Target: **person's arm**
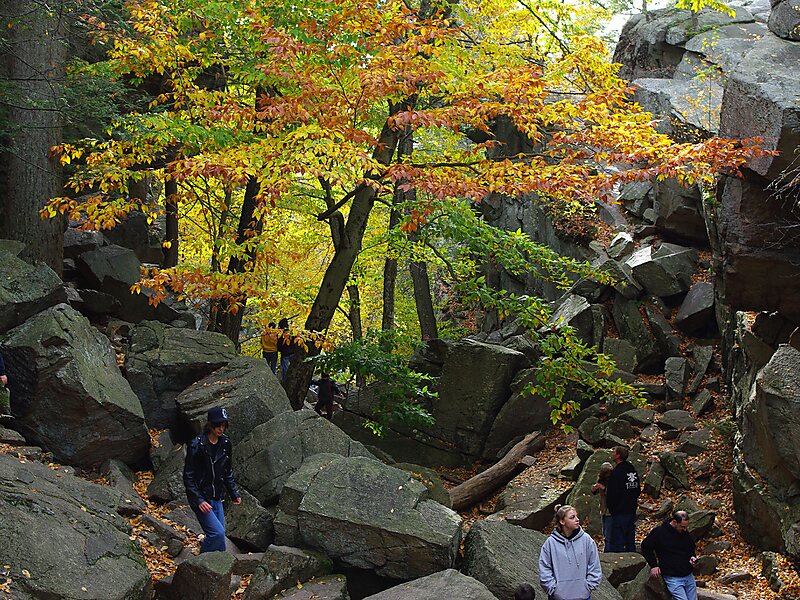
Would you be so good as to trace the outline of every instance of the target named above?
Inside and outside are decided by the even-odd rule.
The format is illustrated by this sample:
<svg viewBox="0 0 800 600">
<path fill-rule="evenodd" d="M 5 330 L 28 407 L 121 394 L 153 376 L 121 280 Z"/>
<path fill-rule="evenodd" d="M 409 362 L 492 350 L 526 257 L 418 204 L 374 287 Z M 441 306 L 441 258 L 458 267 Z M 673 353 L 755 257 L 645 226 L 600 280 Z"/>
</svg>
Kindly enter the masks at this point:
<svg viewBox="0 0 800 600">
<path fill-rule="evenodd" d="M 206 502 L 197 484 L 196 479 L 197 475 L 196 470 L 196 461 L 198 449 L 196 443 L 193 441 L 187 445 L 187 451 L 183 473 L 183 480 L 187 497 L 191 506 L 198 507 Z"/>
<path fill-rule="evenodd" d="M 586 579 L 589 589 L 593 591 L 599 586 L 602 579 L 602 572 L 597 545 L 590 537 L 587 552 L 587 570 Z"/>
<path fill-rule="evenodd" d="M 552 595 L 555 591 L 556 587 L 556 581 L 552 565 L 552 560 L 550 550 L 550 544 L 546 541 L 541 550 L 538 564 L 539 578 L 540 583 L 548 595 Z"/>
<path fill-rule="evenodd" d="M 229 494 L 235 504 L 239 504 L 241 501 L 241 496 L 236 485 L 233 473 L 232 464 L 233 460 L 232 455 L 232 445 L 228 439 L 227 443 L 229 454 L 229 459 L 225 475 L 225 484 Z"/>
<path fill-rule="evenodd" d="M 651 569 L 651 575 L 655 577 L 660 576 L 660 570 L 655 550 L 655 539 L 658 531 L 654 528 L 643 540 L 641 544 L 641 552 Z"/>
</svg>

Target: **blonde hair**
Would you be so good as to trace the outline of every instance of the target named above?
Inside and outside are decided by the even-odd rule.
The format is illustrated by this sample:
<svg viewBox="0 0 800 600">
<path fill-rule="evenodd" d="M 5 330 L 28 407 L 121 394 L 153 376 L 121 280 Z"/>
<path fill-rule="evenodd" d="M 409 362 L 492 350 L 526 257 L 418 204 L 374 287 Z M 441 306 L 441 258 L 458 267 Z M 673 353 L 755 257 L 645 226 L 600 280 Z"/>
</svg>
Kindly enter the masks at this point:
<svg viewBox="0 0 800 600">
<path fill-rule="evenodd" d="M 563 530 L 561 521 L 566 518 L 566 517 L 570 511 L 575 511 L 577 515 L 577 510 L 573 506 L 569 505 L 555 505 L 555 528 L 561 533 L 563 533 Z"/>
</svg>

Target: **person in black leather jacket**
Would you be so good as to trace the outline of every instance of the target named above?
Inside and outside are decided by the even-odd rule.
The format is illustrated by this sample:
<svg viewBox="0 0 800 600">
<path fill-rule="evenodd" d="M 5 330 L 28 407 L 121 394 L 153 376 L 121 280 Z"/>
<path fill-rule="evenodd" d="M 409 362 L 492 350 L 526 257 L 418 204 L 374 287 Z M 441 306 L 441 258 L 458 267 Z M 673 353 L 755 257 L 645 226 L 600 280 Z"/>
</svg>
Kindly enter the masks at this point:
<svg viewBox="0 0 800 600">
<path fill-rule="evenodd" d="M 229 438 L 224 435 L 228 425 L 228 415 L 225 408 L 215 407 L 208 411 L 207 420 L 202 433 L 192 440 L 188 445 L 183 477 L 185 487 L 190 506 L 194 512 L 205 534 L 199 552 L 226 551 L 225 521 L 223 507 L 223 500 L 226 489 L 235 504 L 242 502 L 234 478 L 232 468 L 232 447 Z"/>
</svg>

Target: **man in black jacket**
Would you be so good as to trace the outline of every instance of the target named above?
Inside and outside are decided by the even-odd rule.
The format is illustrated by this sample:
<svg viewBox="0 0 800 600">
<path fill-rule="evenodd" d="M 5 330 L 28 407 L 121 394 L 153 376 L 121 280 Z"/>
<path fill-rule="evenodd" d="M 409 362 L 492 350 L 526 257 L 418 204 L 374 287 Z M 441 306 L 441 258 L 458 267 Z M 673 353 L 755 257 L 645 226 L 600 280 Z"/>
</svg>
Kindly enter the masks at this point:
<svg viewBox="0 0 800 600">
<path fill-rule="evenodd" d="M 610 534 L 604 552 L 635 552 L 635 523 L 640 491 L 640 480 L 638 472 L 628 460 L 628 449 L 624 446 L 616 446 L 613 451 L 612 457 L 617 466 L 612 471 L 607 484 L 606 493 L 607 508 L 611 516 L 610 521 Z"/>
<path fill-rule="evenodd" d="M 695 580 L 692 571 L 696 560 L 695 553 L 695 543 L 688 531 L 688 514 L 684 511 L 676 511 L 660 525 L 655 528 L 646 536 L 641 545 L 642 552 L 651 568 L 651 576 L 656 577 L 661 576 L 664 580 L 665 586 L 675 600 L 697 600 Z"/>
<path fill-rule="evenodd" d="M 228 423 L 227 410 L 218 406 L 208 410 L 207 421 L 202 432 L 188 444 L 183 476 L 188 501 L 206 535 L 201 544 L 200 552 L 226 551 L 225 521 L 223 507 L 223 500 L 226 489 L 235 504 L 240 504 L 241 498 L 236 486 L 232 470 L 232 445 L 225 433 Z"/>
</svg>

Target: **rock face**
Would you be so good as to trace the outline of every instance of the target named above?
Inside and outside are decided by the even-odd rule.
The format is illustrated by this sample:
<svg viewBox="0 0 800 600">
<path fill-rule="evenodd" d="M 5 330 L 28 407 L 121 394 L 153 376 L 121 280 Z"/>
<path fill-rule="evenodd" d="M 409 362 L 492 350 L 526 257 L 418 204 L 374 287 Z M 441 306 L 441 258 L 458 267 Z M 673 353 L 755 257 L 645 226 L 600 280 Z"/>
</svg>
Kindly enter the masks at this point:
<svg viewBox="0 0 800 600">
<path fill-rule="evenodd" d="M 27 319 L 37 313 L 57 304 L 65 302 L 67 297 L 62 282 L 53 270 L 42 264 L 33 266 L 18 258 L 9 248 L 4 247 L 0 252 L 0 270 L 3 274 L 0 284 L 0 332 L 4 332 L 23 323 Z"/>
<path fill-rule="evenodd" d="M 451 567 L 455 562 L 461 537 L 461 519 L 455 512 L 427 498 L 427 488 L 406 472 L 384 465 L 371 458 L 318 454 L 307 461 L 288 481 L 282 494 L 276 523 L 277 543 L 290 543 L 324 552 L 337 564 L 349 568 L 373 570 L 378 576 L 401 579 L 417 578 Z"/>
<path fill-rule="evenodd" d="M 130 538 L 130 524 L 115 513 L 120 497 L 120 491 L 87 482 L 68 474 L 58 474 L 46 466 L 0 455 L 0 508 L 4 517 L 0 520 L 0 534 L 4 542 L 0 546 L 0 562 L 11 566 L 11 597 L 21 600 L 34 600 L 44 598 L 83 598 L 89 600 L 145 600 L 150 598 L 150 576 L 139 548 Z M 28 570 L 29 578 L 22 573 L 23 569 Z"/>
<path fill-rule="evenodd" d="M 449 569 L 406 583 L 402 584 L 366 598 L 365 600 L 429 600 L 435 598 L 461 598 L 473 600 L 497 600 L 496 596 L 491 593 L 482 583 L 453 569 Z"/>
<path fill-rule="evenodd" d="M 256 427 L 268 421 L 277 415 L 292 409 L 285 391 L 264 360 L 256 357 L 238 356 L 225 366 L 181 392 L 176 399 L 182 431 L 190 437 L 199 434 L 206 419 L 207 411 L 214 406 L 225 406 L 231 417 L 231 426 L 227 432 L 234 446 Z"/>
<path fill-rule="evenodd" d="M 306 458 L 319 453 L 338 454 L 342 456 L 352 456 L 373 457 L 361 443 L 352 440 L 337 427 L 311 410 L 285 412 L 251 431 L 234 449 L 234 469 L 239 484 L 250 492 L 264 505 L 276 503 L 287 479 L 300 468 Z"/>
<path fill-rule="evenodd" d="M 174 600 L 189 598 L 200 600 L 227 600 L 230 596 L 230 585 L 235 559 L 233 555 L 222 552 L 210 552 L 196 556 L 193 556 L 178 566 L 169 589 L 168 598 Z"/>
<path fill-rule="evenodd" d="M 332 566 L 329 560 L 321 555 L 289 547 L 271 545 L 264 553 L 262 560 L 256 569 L 245 593 L 243 600 L 260 600 L 264 598 L 270 598 L 278 592 L 322 575 L 329 574 Z"/>
<path fill-rule="evenodd" d="M 29 440 L 52 452 L 58 460 L 72 465 L 97 466 L 108 460 L 116 458 L 133 465 L 146 456 L 150 438 L 145 427 L 141 405 L 117 367 L 114 352 L 107 338 L 98 333 L 85 318 L 67 305 L 62 304 L 40 313 L 3 336 L 1 346 L 11 376 L 12 410 L 20 431 Z"/>
<path fill-rule="evenodd" d="M 233 344 L 227 336 L 217 333 L 170 327 L 156 321 L 147 321 L 139 324 L 131 332 L 125 363 L 126 376 L 141 403 L 149 427 L 162 429 L 175 427 L 177 417 L 176 396 L 189 386 L 229 363 L 236 356 Z"/>
</svg>

